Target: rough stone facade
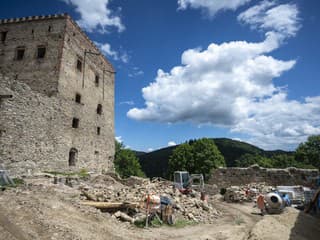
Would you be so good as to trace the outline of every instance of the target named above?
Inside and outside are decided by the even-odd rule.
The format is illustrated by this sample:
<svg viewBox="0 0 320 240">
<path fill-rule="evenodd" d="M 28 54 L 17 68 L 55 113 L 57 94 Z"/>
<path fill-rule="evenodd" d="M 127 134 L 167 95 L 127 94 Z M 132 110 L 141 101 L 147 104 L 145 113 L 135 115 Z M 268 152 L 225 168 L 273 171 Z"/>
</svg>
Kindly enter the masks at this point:
<svg viewBox="0 0 320 240">
<path fill-rule="evenodd" d="M 114 70 L 112 66 L 102 55 L 96 47 L 67 14 L 47 16 L 0 20 L 0 155 L 0 167 L 7 169 L 13 174 L 29 174 L 41 171 L 64 171 L 70 169 L 74 170 L 84 168 L 91 171 L 113 170 L 114 140 Z M 13 98 L 8 98 L 10 94 Z"/>
<path fill-rule="evenodd" d="M 262 168 L 255 165 L 248 168 L 219 168 L 214 170 L 209 180 L 209 184 L 215 184 L 219 187 L 228 187 L 234 185 L 241 185 L 248 184 L 254 182 L 264 182 L 269 185 L 273 186 L 282 185 L 299 185 L 308 186 L 320 175 L 318 170 L 290 168 L 282 169 L 272 169 Z"/>
</svg>

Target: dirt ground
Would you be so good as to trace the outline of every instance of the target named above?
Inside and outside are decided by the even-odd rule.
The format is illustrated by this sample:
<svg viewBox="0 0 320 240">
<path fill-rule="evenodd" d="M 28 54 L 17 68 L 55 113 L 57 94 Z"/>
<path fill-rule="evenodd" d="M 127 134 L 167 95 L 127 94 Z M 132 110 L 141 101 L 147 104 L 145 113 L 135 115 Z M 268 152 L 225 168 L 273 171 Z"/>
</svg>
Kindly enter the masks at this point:
<svg viewBox="0 0 320 240">
<path fill-rule="evenodd" d="M 98 240 L 112 239 L 121 240 L 127 239 L 138 240 L 150 239 L 159 240 L 169 239 L 200 240 L 236 240 L 240 239 L 257 240 L 274 240 L 278 239 L 285 240 L 319 240 L 320 232 L 320 219 L 311 216 L 292 208 L 288 208 L 281 215 L 272 215 L 260 216 L 252 203 L 240 204 L 232 204 L 223 202 L 217 199 L 213 202 L 214 207 L 223 213 L 221 217 L 214 220 L 213 224 L 198 224 L 181 228 L 166 226 L 155 228 L 142 229 L 125 222 L 120 222 L 108 213 L 103 213 L 94 208 L 81 205 L 79 199 L 80 191 L 76 188 L 71 188 L 63 184 L 53 185 L 50 180 L 37 179 L 31 182 L 26 186 L 6 190 L 0 193 L 0 240 L 35 240 L 60 239 Z"/>
</svg>

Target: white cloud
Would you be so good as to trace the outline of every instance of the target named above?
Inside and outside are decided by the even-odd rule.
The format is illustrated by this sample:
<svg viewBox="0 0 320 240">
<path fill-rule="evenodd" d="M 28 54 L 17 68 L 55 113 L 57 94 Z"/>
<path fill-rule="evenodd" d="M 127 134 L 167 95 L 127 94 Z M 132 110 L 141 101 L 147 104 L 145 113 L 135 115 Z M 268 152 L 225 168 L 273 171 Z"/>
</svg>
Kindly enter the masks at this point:
<svg viewBox="0 0 320 240">
<path fill-rule="evenodd" d="M 126 28 L 122 23 L 121 18 L 112 12 L 108 7 L 109 0 L 61 0 L 68 4 L 75 6 L 75 10 L 79 13 L 81 17 L 78 21 L 78 24 L 83 28 L 89 32 L 91 32 L 97 28 L 100 32 L 107 32 L 108 28 L 115 27 L 120 33 Z"/>
<path fill-rule="evenodd" d="M 248 134 L 250 142 L 266 149 L 283 148 L 292 148 L 312 134 L 320 133 L 320 97 L 308 97 L 302 102 L 288 99 L 286 88 L 276 86 L 274 82 L 285 72 L 293 68 L 296 63 L 296 60 L 283 61 L 270 56 L 271 51 L 279 48 L 284 38 L 296 34 L 299 19 L 286 11 L 277 13 L 283 13 L 282 17 L 286 16 L 292 20 L 282 20 L 272 27 L 268 17 L 275 16 L 273 10 L 278 8 L 273 3 L 263 2 L 268 7 L 259 7 L 266 9 L 268 18 L 263 16 L 261 21 L 256 18 L 255 22 L 260 23 L 257 27 L 267 30 L 265 41 L 259 42 L 236 41 L 219 44 L 210 44 L 206 50 L 190 49 L 183 52 L 181 59 L 181 65 L 173 67 L 169 73 L 159 69 L 155 81 L 141 90 L 145 101 L 145 108 L 133 108 L 127 112 L 127 116 L 137 120 L 165 122 L 174 123 L 187 121 L 198 125 L 205 124 L 228 127 L 234 133 Z M 296 9 L 296 5 L 287 5 L 287 9 Z M 243 21 L 249 22 L 243 17 L 238 17 Z"/>
<path fill-rule="evenodd" d="M 178 145 L 173 141 L 169 141 L 168 144 L 168 146 L 173 146 Z"/>
<path fill-rule="evenodd" d="M 134 105 L 134 101 L 125 101 L 123 102 L 118 103 L 121 105 L 130 105 L 130 106 Z"/>
<path fill-rule="evenodd" d="M 144 73 L 142 70 L 137 67 L 133 67 L 132 72 L 127 75 L 131 78 L 132 78 L 140 76 L 142 76 Z"/>
<path fill-rule="evenodd" d="M 123 142 L 122 137 L 123 136 L 116 136 L 115 138 L 117 142 L 122 143 Z"/>
<path fill-rule="evenodd" d="M 184 10 L 188 8 L 188 7 L 196 9 L 201 9 L 208 13 L 210 16 L 214 16 L 217 12 L 225 10 L 235 10 L 239 7 L 251 1 L 252 0 L 200 0 L 178 0 L 178 9 L 180 10 Z"/>
<path fill-rule="evenodd" d="M 125 52 L 121 54 L 118 52 L 114 50 L 112 50 L 111 45 L 108 43 L 103 43 L 95 42 L 95 43 L 100 50 L 101 50 L 104 55 L 113 59 L 117 61 L 121 61 L 125 63 L 127 63 L 129 59 L 129 56 Z"/>
<path fill-rule="evenodd" d="M 253 28 L 268 31 L 273 31 L 277 33 L 283 37 L 290 37 L 295 36 L 300 27 L 299 11 L 296 4 L 286 4 L 276 5 L 276 1 L 263 1 L 258 5 L 256 5 L 243 12 L 238 16 L 238 20 L 243 23 L 248 24 Z"/>
<path fill-rule="evenodd" d="M 151 152 L 155 149 L 152 148 L 149 148 L 148 147 L 147 152 Z"/>
</svg>

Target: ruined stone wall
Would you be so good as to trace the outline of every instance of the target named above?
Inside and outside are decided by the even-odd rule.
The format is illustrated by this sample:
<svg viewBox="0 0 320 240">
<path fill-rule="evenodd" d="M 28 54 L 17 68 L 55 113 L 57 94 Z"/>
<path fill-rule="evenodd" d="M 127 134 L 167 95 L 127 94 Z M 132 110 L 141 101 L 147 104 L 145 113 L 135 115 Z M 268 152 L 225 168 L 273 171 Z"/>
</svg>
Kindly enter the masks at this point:
<svg viewBox="0 0 320 240">
<path fill-rule="evenodd" d="M 99 54 L 98 51 L 72 21 L 67 21 L 67 29 L 64 41 L 59 80 L 59 97 L 63 98 L 70 106 L 71 111 L 67 112 L 68 118 L 67 124 L 70 126 L 67 130 L 71 144 L 70 148 L 74 148 L 78 150 L 78 159 L 81 161 L 86 161 L 90 168 L 109 169 L 113 169 L 114 143 L 114 75 L 112 66 L 106 62 L 104 58 L 100 55 L 92 54 L 87 54 L 84 60 L 84 50 Z M 72 118 L 79 118 L 79 128 L 71 128 Z M 81 103 L 75 103 L 75 94 L 81 94 Z M 101 115 L 97 113 L 97 107 L 99 103 L 102 107 Z M 82 65 L 81 72 L 77 67 L 77 60 L 80 60 Z M 96 134 L 98 126 L 100 129 L 100 135 Z M 96 84 L 96 75 L 99 79 Z"/>
<path fill-rule="evenodd" d="M 223 168 L 215 169 L 212 174 L 209 180 L 209 184 L 215 184 L 219 187 L 226 187 L 234 185 L 241 185 L 250 183 L 255 182 L 264 182 L 272 186 L 283 185 L 302 185 L 307 186 L 310 184 L 311 180 L 320 175 L 318 170 L 299 169 L 295 168 L 279 169 L 273 169 L 261 168 L 257 166 L 253 166 L 248 168 Z"/>
<path fill-rule="evenodd" d="M 0 23 L 0 32 L 7 32 L 4 41 L 0 40 L 0 73 L 20 80 L 26 83 L 34 90 L 50 95 L 55 94 L 57 91 L 58 78 L 62 46 L 66 20 L 64 15 L 57 15 L 56 17 L 44 19 L 28 18 L 7 21 L 3 20 Z M 42 46 L 46 48 L 44 58 L 38 58 L 38 46 Z M 18 60 L 17 53 L 18 49 L 24 49 L 24 54 L 22 59 Z"/>
<path fill-rule="evenodd" d="M 25 175 L 38 172 L 42 170 L 60 170 L 68 168 L 68 161 L 65 159 L 69 151 L 68 146 L 69 144 L 64 131 L 67 128 L 66 121 L 67 116 L 63 113 L 68 111 L 68 107 L 63 101 L 56 97 L 48 97 L 47 95 L 38 93 L 32 90 L 30 86 L 21 81 L 10 78 L 4 78 L 0 74 L 0 95 L 11 94 L 12 98 L 2 99 L 0 103 L 0 110 L 1 114 L 0 119 L 0 168 L 8 169 L 10 173 L 14 175 L 18 174 Z"/>
</svg>

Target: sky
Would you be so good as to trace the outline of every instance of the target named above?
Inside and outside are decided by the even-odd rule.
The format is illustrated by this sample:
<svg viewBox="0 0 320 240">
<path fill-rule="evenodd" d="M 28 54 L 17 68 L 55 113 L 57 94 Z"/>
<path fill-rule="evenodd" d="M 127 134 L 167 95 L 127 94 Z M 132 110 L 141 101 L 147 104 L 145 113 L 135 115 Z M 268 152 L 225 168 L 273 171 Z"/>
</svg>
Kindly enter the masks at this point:
<svg viewBox="0 0 320 240">
<path fill-rule="evenodd" d="M 141 151 L 150 151 L 182 143 L 190 139 L 206 137 L 225 137 L 247 142 L 268 150 L 280 149 L 293 150 L 310 135 L 320 134 L 320 47 L 320 1 L 312 0 L 305 1 L 301 0 L 277 1 L 263 0 L 95 0 L 1 0 L 0 5 L 0 18 L 7 18 L 60 13 L 68 13 L 97 45 L 116 69 L 115 84 L 115 137 L 129 148 Z"/>
</svg>

